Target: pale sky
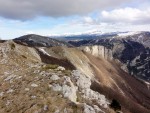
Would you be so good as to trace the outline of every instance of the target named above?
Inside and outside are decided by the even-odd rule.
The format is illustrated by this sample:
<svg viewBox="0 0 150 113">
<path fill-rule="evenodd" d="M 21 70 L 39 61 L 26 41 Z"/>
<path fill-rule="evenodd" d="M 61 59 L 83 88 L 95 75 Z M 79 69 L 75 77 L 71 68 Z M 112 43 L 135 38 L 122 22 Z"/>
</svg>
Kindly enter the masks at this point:
<svg viewBox="0 0 150 113">
<path fill-rule="evenodd" d="M 115 31 L 150 31 L 150 0 L 0 0 L 0 38 L 5 39 L 10 39 L 18 37 L 22 35 L 29 34 L 36 34 L 48 36 L 55 35 L 60 35 L 68 33 L 80 33 L 88 31 L 114 32 Z"/>
</svg>

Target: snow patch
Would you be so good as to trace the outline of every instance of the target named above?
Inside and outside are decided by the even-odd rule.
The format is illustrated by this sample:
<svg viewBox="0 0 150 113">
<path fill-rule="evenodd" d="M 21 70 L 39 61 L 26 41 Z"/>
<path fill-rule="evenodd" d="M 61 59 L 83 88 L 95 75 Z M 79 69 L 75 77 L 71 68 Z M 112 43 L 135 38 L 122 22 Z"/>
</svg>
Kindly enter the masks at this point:
<svg viewBox="0 0 150 113">
<path fill-rule="evenodd" d="M 44 54 L 48 56 L 52 56 L 48 54 L 44 49 L 45 48 L 39 48 L 39 52 L 40 51 Z"/>
<path fill-rule="evenodd" d="M 129 32 L 123 32 L 118 34 L 118 36 L 122 36 L 123 37 L 133 35 L 141 33 L 142 32 L 136 32 L 138 31 L 134 32 L 136 31 L 131 31 Z"/>
</svg>

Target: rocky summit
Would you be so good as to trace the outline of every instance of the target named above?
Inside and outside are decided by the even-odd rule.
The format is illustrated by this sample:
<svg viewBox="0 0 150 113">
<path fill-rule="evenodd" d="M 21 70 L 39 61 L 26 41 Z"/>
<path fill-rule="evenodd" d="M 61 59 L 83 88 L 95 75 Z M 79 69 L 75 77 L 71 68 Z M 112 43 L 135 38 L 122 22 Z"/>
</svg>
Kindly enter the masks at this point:
<svg viewBox="0 0 150 113">
<path fill-rule="evenodd" d="M 150 50 L 146 42 L 144 44 L 139 41 L 136 41 L 128 37 L 124 37 L 117 35 L 113 35 L 113 37 L 90 39 L 89 40 L 67 41 L 67 42 L 37 35 L 26 35 L 12 40 L 0 41 L 0 113 L 150 113 Z M 148 35 L 146 32 L 145 38 Z"/>
<path fill-rule="evenodd" d="M 45 36 L 41 36 L 33 34 L 29 34 L 31 35 L 27 35 L 16 38 L 13 40 L 14 42 L 19 43 L 30 46 L 33 46 L 46 47 L 61 46 L 71 46 L 71 45 L 65 42 L 53 39 Z"/>
</svg>

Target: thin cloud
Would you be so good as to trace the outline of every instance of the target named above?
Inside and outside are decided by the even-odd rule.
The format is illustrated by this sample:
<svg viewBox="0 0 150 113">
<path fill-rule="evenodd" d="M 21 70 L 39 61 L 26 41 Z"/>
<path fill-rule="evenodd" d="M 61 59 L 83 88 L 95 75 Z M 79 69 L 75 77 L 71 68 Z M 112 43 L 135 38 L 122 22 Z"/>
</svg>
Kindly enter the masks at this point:
<svg viewBox="0 0 150 113">
<path fill-rule="evenodd" d="M 77 15 L 82 15 L 87 14 L 95 10 L 101 10 L 103 9 L 116 7 L 120 5 L 128 2 L 133 0 L 104 0 L 106 1 L 100 0 L 0 0 L 0 16 L 3 17 L 11 19 L 26 20 L 34 18 L 40 16 L 60 17 L 64 16 Z"/>
<path fill-rule="evenodd" d="M 150 9 L 141 10 L 136 8 L 120 8 L 122 9 L 117 9 L 110 11 L 102 11 L 100 19 L 101 19 L 101 21 L 109 23 L 123 23 L 138 24 L 150 24 Z"/>
</svg>

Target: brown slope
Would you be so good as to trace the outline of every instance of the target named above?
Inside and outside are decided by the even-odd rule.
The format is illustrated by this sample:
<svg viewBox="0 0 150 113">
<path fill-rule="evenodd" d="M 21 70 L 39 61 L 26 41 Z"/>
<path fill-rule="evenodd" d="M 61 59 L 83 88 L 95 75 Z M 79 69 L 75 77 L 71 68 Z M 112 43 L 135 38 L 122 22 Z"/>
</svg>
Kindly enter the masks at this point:
<svg viewBox="0 0 150 113">
<path fill-rule="evenodd" d="M 2 49 L 3 48 L 8 48 L 8 51 L 3 52 L 8 56 L 8 63 L 6 63 L 6 67 L 2 64 L 3 69 L 8 71 L 13 70 L 16 68 L 20 69 L 21 67 L 21 71 L 17 71 L 19 74 L 24 75 L 27 73 L 31 75 L 30 71 L 34 71 L 32 69 L 32 63 L 34 64 L 35 63 L 42 62 L 54 64 L 56 63 L 61 65 L 69 69 L 73 69 L 76 68 L 82 70 L 85 74 L 90 75 L 91 75 L 93 69 L 94 73 L 97 81 L 99 82 L 93 82 L 91 88 L 96 91 L 102 93 L 110 99 L 110 100 L 115 99 L 121 103 L 122 109 L 124 113 L 150 113 L 150 90 L 149 92 L 145 85 L 140 82 L 126 73 L 121 69 L 119 64 L 115 63 L 115 61 L 108 61 L 102 58 L 97 58 L 89 54 L 83 52 L 75 48 L 58 47 L 50 48 L 45 48 L 46 50 L 50 55 L 51 56 L 47 56 L 43 54 L 40 54 L 40 58 L 38 52 L 33 48 L 16 44 L 12 42 L 9 43 L 0 44 Z M 4 75 L 2 73 L 3 71 L 1 67 L 1 69 L 0 75 Z M 34 80 L 30 80 L 31 83 Z M 16 63 L 18 65 L 13 65 Z M 28 70 L 29 72 L 25 72 Z M 10 66 L 7 65 L 9 64 Z M 33 77 L 35 76 L 30 76 Z"/>
<path fill-rule="evenodd" d="M 134 78 L 123 71 L 118 64 L 113 61 L 106 61 L 105 59 L 101 58 L 97 58 L 89 54 L 85 53 L 91 63 L 90 63 L 95 73 L 97 80 L 98 78 L 99 83 L 94 82 L 91 88 L 97 91 L 106 95 L 107 97 L 111 99 L 115 99 L 119 101 L 123 109 L 123 112 L 127 113 L 127 110 L 132 113 L 150 113 L 150 92 L 145 85 L 140 82 Z"/>
<path fill-rule="evenodd" d="M 44 66 L 48 66 L 42 62 L 37 52 L 34 48 L 26 47 L 28 46 L 19 45 L 11 41 L 8 41 L 4 43 L 0 43 L 0 113 L 33 113 L 37 112 L 42 113 L 54 113 L 57 108 L 58 105 L 61 113 L 61 110 L 66 109 L 73 111 L 71 107 L 69 105 L 70 101 L 64 98 L 60 97 L 59 93 L 55 92 L 49 88 L 49 84 L 52 83 L 50 76 L 55 73 L 56 75 L 61 74 L 56 72 L 59 72 L 52 69 L 45 69 Z M 38 87 L 32 87 L 32 84 L 37 84 Z M 43 109 L 46 104 L 46 110 Z M 62 71 L 62 75 L 64 76 L 64 74 Z M 42 76 L 45 75 L 47 76 Z"/>
<path fill-rule="evenodd" d="M 66 68 L 67 69 L 71 70 L 75 69 L 75 66 L 69 62 L 69 60 L 65 58 L 59 58 L 52 56 L 54 57 L 46 55 L 37 49 L 38 52 L 40 56 L 42 62 L 49 64 L 53 64 L 62 66 Z"/>
<path fill-rule="evenodd" d="M 105 59 L 101 58 L 97 58 L 89 54 L 81 52 L 81 51 L 75 48 L 72 48 L 57 47 L 53 48 L 50 48 L 46 51 L 51 55 L 54 57 L 59 58 L 63 57 L 67 59 L 77 68 L 83 70 L 83 72 L 93 69 L 94 73 L 97 81 L 98 79 L 99 83 L 95 82 L 94 81 L 91 87 L 91 88 L 105 95 L 110 99 L 115 99 L 119 101 L 121 103 L 123 112 L 127 113 L 127 111 L 131 113 L 149 113 L 150 111 L 150 92 L 144 84 L 137 80 L 133 77 L 126 73 L 121 69 L 119 64 L 118 64 L 114 61 L 109 61 Z M 91 73 L 87 73 L 85 74 L 89 74 Z M 88 63 L 89 65 L 89 66 L 87 65 Z"/>
</svg>

